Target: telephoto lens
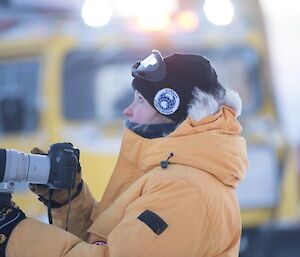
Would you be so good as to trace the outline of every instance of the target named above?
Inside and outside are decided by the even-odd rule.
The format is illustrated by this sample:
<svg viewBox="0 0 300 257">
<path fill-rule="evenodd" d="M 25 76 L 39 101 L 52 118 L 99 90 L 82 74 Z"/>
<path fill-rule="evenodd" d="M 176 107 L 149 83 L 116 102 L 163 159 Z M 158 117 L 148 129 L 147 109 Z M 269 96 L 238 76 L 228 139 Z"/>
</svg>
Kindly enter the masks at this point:
<svg viewBox="0 0 300 257">
<path fill-rule="evenodd" d="M 50 172 L 50 159 L 47 155 L 29 154 L 24 153 L 16 150 L 10 149 L 0 149 L 0 182 L 8 182 L 12 181 L 17 182 L 26 182 L 40 184 L 47 184 L 49 178 Z"/>
</svg>

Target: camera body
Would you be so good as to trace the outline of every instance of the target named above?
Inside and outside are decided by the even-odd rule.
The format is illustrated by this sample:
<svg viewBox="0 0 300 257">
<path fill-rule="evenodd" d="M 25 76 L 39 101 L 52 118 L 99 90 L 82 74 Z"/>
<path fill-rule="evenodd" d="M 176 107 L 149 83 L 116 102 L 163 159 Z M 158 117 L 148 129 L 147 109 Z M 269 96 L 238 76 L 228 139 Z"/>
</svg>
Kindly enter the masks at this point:
<svg viewBox="0 0 300 257">
<path fill-rule="evenodd" d="M 25 182 L 37 184 L 43 184 L 48 185 L 49 189 L 66 189 L 74 186 L 75 183 L 76 173 L 79 169 L 79 158 L 80 154 L 79 149 L 73 147 L 72 143 L 57 143 L 50 146 L 47 155 L 35 154 L 28 154 L 14 150 L 8 149 L 0 149 L 0 192 L 5 193 L 12 193 L 14 189 L 14 182 Z"/>
<path fill-rule="evenodd" d="M 75 183 L 76 173 L 79 168 L 79 160 L 80 154 L 79 149 L 73 147 L 72 143 L 59 143 L 51 145 L 51 146 L 48 152 L 48 155 L 50 159 L 50 171 L 49 178 L 47 184 L 50 189 L 61 189 L 68 188 L 70 184 L 73 189 Z"/>
</svg>

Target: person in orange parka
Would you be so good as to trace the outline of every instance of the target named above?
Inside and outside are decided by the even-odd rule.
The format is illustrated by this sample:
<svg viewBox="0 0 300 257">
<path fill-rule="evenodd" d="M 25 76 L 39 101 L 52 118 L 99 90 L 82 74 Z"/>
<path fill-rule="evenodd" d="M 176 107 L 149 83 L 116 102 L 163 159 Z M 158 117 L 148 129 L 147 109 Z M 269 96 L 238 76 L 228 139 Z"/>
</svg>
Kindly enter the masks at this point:
<svg viewBox="0 0 300 257">
<path fill-rule="evenodd" d="M 217 75 L 209 60 L 197 54 L 174 54 L 164 58 L 157 50 L 153 50 L 150 56 L 132 67 L 133 80 L 132 84 L 135 94 L 133 102 L 123 111 L 127 118 L 119 157 L 111 178 L 100 203 L 96 202 L 85 183 L 78 179 L 78 186 L 72 201 L 68 232 L 64 230 L 67 206 L 63 204 L 67 192 L 59 191 L 53 195 L 53 201 L 60 204 L 53 212 L 54 225 L 45 224 L 31 218 L 26 218 L 24 213 L 16 207 L 1 206 L 1 212 L 10 211 L 0 223 L 0 233 L 6 238 L 0 246 L 7 257 L 33 257 L 37 256 L 50 257 L 177 257 L 238 257 L 241 229 L 241 223 L 239 206 L 236 195 L 236 188 L 245 175 L 247 164 L 246 142 L 240 135 L 242 128 L 237 119 L 241 112 L 241 100 L 237 93 L 230 89 L 224 87 L 219 83 Z M 35 192 L 43 196 L 37 187 Z"/>
</svg>

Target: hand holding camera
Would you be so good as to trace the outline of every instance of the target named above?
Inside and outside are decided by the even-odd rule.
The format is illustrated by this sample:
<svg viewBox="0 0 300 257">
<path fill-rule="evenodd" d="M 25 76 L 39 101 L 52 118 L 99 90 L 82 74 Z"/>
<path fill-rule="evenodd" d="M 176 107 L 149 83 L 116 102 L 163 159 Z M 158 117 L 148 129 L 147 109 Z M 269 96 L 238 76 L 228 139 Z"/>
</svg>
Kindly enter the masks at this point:
<svg viewBox="0 0 300 257">
<path fill-rule="evenodd" d="M 52 205 L 51 203 L 52 208 L 57 208 L 66 205 L 68 202 L 68 190 L 66 189 L 53 189 L 53 192 L 51 197 Z M 31 191 L 39 196 L 39 200 L 43 202 L 46 206 L 48 203 L 50 194 L 50 190 L 49 186 L 44 184 L 39 184 L 31 183 L 30 182 L 29 187 Z M 77 156 L 78 163 L 78 167 L 76 171 L 75 182 L 71 192 L 72 198 L 73 199 L 81 192 L 83 184 L 81 173 L 81 168 L 79 160 L 79 150 Z M 36 147 L 31 150 L 31 154 L 46 155 L 48 153 Z"/>
</svg>

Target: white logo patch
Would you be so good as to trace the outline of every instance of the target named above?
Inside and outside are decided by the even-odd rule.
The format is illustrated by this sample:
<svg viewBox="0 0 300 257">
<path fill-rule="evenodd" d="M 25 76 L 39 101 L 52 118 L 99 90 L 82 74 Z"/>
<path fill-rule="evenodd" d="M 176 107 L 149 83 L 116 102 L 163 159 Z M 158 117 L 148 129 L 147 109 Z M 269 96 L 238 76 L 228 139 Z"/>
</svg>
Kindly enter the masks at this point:
<svg viewBox="0 0 300 257">
<path fill-rule="evenodd" d="M 169 88 L 163 88 L 157 92 L 154 98 L 154 105 L 155 107 L 158 111 L 159 112 L 164 115 L 169 115 L 174 113 L 178 108 L 180 103 L 180 99 L 178 95 L 173 89 Z"/>
</svg>

